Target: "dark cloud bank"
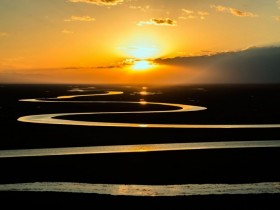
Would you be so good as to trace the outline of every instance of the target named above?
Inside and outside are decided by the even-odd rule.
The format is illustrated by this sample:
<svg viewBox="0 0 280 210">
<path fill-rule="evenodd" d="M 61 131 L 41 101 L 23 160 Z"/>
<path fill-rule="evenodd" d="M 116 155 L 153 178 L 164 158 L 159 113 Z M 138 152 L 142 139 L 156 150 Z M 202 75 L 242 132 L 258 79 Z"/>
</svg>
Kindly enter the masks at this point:
<svg viewBox="0 0 280 210">
<path fill-rule="evenodd" d="M 204 75 L 208 75 L 208 81 L 207 78 L 202 78 L 202 82 L 209 81 L 209 83 L 280 83 L 280 47 L 257 47 L 253 48 L 250 48 L 246 50 L 235 52 L 226 52 L 208 56 L 184 57 L 180 57 L 165 59 L 157 59 L 156 62 L 161 64 L 185 67 L 186 68 L 195 68 L 204 71 Z"/>
</svg>

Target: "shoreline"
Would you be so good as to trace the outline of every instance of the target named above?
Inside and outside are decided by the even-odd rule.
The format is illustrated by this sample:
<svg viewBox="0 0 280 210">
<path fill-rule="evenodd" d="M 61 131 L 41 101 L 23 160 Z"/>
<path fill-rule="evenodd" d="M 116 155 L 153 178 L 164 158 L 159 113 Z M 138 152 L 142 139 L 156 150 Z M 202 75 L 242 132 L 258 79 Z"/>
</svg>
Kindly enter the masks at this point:
<svg viewBox="0 0 280 210">
<path fill-rule="evenodd" d="M 187 197 L 191 196 L 220 195 L 241 195 L 248 194 L 252 195 L 265 194 L 280 194 L 280 182 L 244 183 L 246 184 L 188 184 L 166 185 L 146 185 L 124 184 L 96 184 L 82 183 L 60 182 L 34 182 L 32 183 L 26 183 L 4 184 L 0 184 L 0 191 L 13 192 L 51 192 L 68 193 L 91 194 L 119 196 L 153 197 L 172 197 L 183 196 Z"/>
</svg>

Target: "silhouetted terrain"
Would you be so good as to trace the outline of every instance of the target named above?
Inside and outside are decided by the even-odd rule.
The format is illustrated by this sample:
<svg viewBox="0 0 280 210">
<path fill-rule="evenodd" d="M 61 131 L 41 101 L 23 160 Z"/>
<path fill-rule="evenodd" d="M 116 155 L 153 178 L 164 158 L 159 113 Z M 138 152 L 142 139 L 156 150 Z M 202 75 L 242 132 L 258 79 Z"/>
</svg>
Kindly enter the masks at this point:
<svg viewBox="0 0 280 210">
<path fill-rule="evenodd" d="M 145 184 L 156 185 L 160 184 L 221 183 L 280 182 L 280 174 L 277 167 L 280 156 L 280 148 L 260 148 L 256 149 L 233 149 L 156 152 L 117 154 L 79 155 L 45 157 L 5 158 L 0 159 L 1 172 L 0 177 L 1 184 L 8 183 L 35 182 L 73 182 L 127 184 Z M 74 94 L 66 91 L 71 87 L 64 85 L 1 85 L 0 90 L 0 115 L 1 131 L 0 150 L 17 149 L 106 145 L 171 143 L 187 142 L 261 140 L 279 140 L 280 133 L 278 128 L 263 129 L 190 129 L 130 128 L 90 127 L 24 123 L 16 121 L 20 116 L 48 113 L 85 112 L 104 111 L 157 110 L 173 109 L 170 107 L 162 107 L 157 105 L 119 104 L 85 104 L 41 103 L 19 102 L 18 99 L 35 98 L 53 98 L 61 95 Z M 167 123 L 190 124 L 280 124 L 280 102 L 279 98 L 280 85 L 224 85 L 216 86 L 206 85 L 200 86 L 149 87 L 148 91 L 162 94 L 148 95 L 142 95 L 136 94 L 142 87 L 104 86 L 95 86 L 97 91 L 101 93 L 107 90 L 117 90 L 124 91 L 123 95 L 85 97 L 65 100 L 124 101 L 138 101 L 142 99 L 146 101 L 187 104 L 207 107 L 208 110 L 182 113 L 150 114 L 139 114 L 71 116 L 65 118 L 90 121 L 111 122 Z M 66 202 L 71 201 L 92 203 L 96 205 L 126 205 L 132 207 L 140 205 L 145 206 L 177 205 L 196 209 L 196 207 L 222 209 L 263 209 L 275 205 L 279 207 L 279 195 L 234 195 L 155 198 L 149 197 L 133 197 L 84 194 L 17 192 L 0 192 L 1 198 L 33 202 L 37 201 L 44 202 Z"/>
</svg>

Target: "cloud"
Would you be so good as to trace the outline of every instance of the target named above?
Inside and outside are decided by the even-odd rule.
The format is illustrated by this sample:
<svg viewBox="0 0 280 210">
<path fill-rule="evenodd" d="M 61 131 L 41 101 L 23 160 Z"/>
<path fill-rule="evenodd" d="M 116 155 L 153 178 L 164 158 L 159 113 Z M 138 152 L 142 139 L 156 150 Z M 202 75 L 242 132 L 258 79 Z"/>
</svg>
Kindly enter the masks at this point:
<svg viewBox="0 0 280 210">
<path fill-rule="evenodd" d="M 71 66 L 63 68 L 63 69 L 68 70 L 82 70 L 86 69 L 88 70 L 103 69 L 110 69 L 121 68 L 122 66 L 123 65 L 112 64 L 112 65 L 96 66 L 88 66 L 84 67 L 80 66 Z"/>
<path fill-rule="evenodd" d="M 208 12 L 200 11 L 195 11 L 186 9 L 182 9 L 182 15 L 178 18 L 181 19 L 199 19 L 204 20 L 206 16 L 210 15 L 209 14 Z"/>
<path fill-rule="evenodd" d="M 118 69 L 126 66 L 130 66 L 134 64 L 135 64 L 135 62 L 139 61 L 139 60 L 132 58 L 127 58 L 118 62 L 113 63 L 105 65 L 95 66 L 84 66 L 86 67 L 78 66 L 71 66 L 63 68 L 65 69 L 72 69 L 70 70 L 77 69 L 92 69 L 90 70 L 99 69 Z"/>
<path fill-rule="evenodd" d="M 211 5 L 210 7 L 214 9 L 219 12 L 222 12 L 231 14 L 238 17 L 258 17 L 258 15 L 250 12 L 244 11 L 239 10 L 234 8 L 221 6 L 222 5 Z"/>
<path fill-rule="evenodd" d="M 61 33 L 66 34 L 73 34 L 75 32 L 68 30 L 65 29 L 61 31 L 63 32 Z"/>
<path fill-rule="evenodd" d="M 4 32 L 0 32 L 0 37 L 3 37 L 8 36 L 8 33 Z"/>
<path fill-rule="evenodd" d="M 91 22 L 95 21 L 95 18 L 93 18 L 89 16 L 71 16 L 70 18 L 63 20 L 67 22 L 78 21 Z"/>
<path fill-rule="evenodd" d="M 225 52 L 209 55 L 198 56 L 180 57 L 165 59 L 158 59 L 154 61 L 161 64 L 179 67 L 183 72 L 187 69 L 196 69 L 202 76 L 197 78 L 196 83 L 266 83 L 280 83 L 280 47 L 254 47 L 245 50 L 233 52 Z"/>
<path fill-rule="evenodd" d="M 195 19 L 198 17 L 194 15 L 188 15 L 186 16 L 181 16 L 178 18 L 184 20 L 191 19 Z"/>
<path fill-rule="evenodd" d="M 207 12 L 198 11 L 197 14 L 201 16 L 206 16 L 210 14 Z"/>
<path fill-rule="evenodd" d="M 100 66 L 92 67 L 92 69 L 96 69 L 94 68 L 99 69 L 109 69 L 120 68 L 123 66 L 119 65 L 109 65 L 107 66 Z"/>
<path fill-rule="evenodd" d="M 280 21 L 280 16 L 273 16 L 273 17 L 276 21 Z"/>
<path fill-rule="evenodd" d="M 125 0 L 68 0 L 69 2 L 78 3 L 83 3 L 94 4 L 100 6 L 114 6 L 122 3 Z"/>
<path fill-rule="evenodd" d="M 139 26 L 150 25 L 165 26 L 176 26 L 177 22 L 174 20 L 172 20 L 168 18 L 152 18 L 154 19 L 150 19 L 149 21 L 142 21 L 138 22 L 137 26 L 138 25 Z"/>
<path fill-rule="evenodd" d="M 185 9 L 182 9 L 183 12 L 187 14 L 191 14 L 196 13 L 194 11 Z"/>
<path fill-rule="evenodd" d="M 131 9 L 136 10 L 140 10 L 144 12 L 150 9 L 150 5 L 142 6 L 129 5 L 128 8 Z"/>
<path fill-rule="evenodd" d="M 112 65 L 98 66 L 92 68 L 96 68 L 101 69 L 106 69 L 121 68 L 126 66 L 130 66 L 134 65 L 137 61 L 140 61 L 137 59 L 131 58 L 127 58 L 119 62 L 111 64 Z"/>
</svg>

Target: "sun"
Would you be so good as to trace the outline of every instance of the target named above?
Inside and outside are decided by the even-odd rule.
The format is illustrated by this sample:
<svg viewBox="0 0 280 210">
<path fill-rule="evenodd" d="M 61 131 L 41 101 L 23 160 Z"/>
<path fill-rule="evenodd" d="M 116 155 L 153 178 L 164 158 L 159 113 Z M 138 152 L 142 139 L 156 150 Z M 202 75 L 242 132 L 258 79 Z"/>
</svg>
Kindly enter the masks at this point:
<svg viewBox="0 0 280 210">
<path fill-rule="evenodd" d="M 135 39 L 130 43 L 125 46 L 117 48 L 122 52 L 122 53 L 126 59 L 124 59 L 122 63 L 125 64 L 126 68 L 131 71 L 131 70 L 135 72 L 140 72 L 153 69 L 153 68 L 157 67 L 156 63 L 152 61 L 160 57 L 162 53 L 161 47 L 158 45 L 156 41 L 151 39 L 151 37 L 147 38 L 144 37 L 137 39 Z"/>
<path fill-rule="evenodd" d="M 140 61 L 135 61 L 133 65 L 132 66 L 132 70 L 139 71 L 147 70 L 153 68 L 154 66 L 154 64 L 152 62 L 144 60 Z"/>
<path fill-rule="evenodd" d="M 153 69 L 158 67 L 158 65 L 154 62 L 151 60 L 139 60 L 132 58 L 127 58 L 125 59 L 119 63 L 127 69 L 127 70 L 136 72 L 140 72 Z"/>
</svg>

